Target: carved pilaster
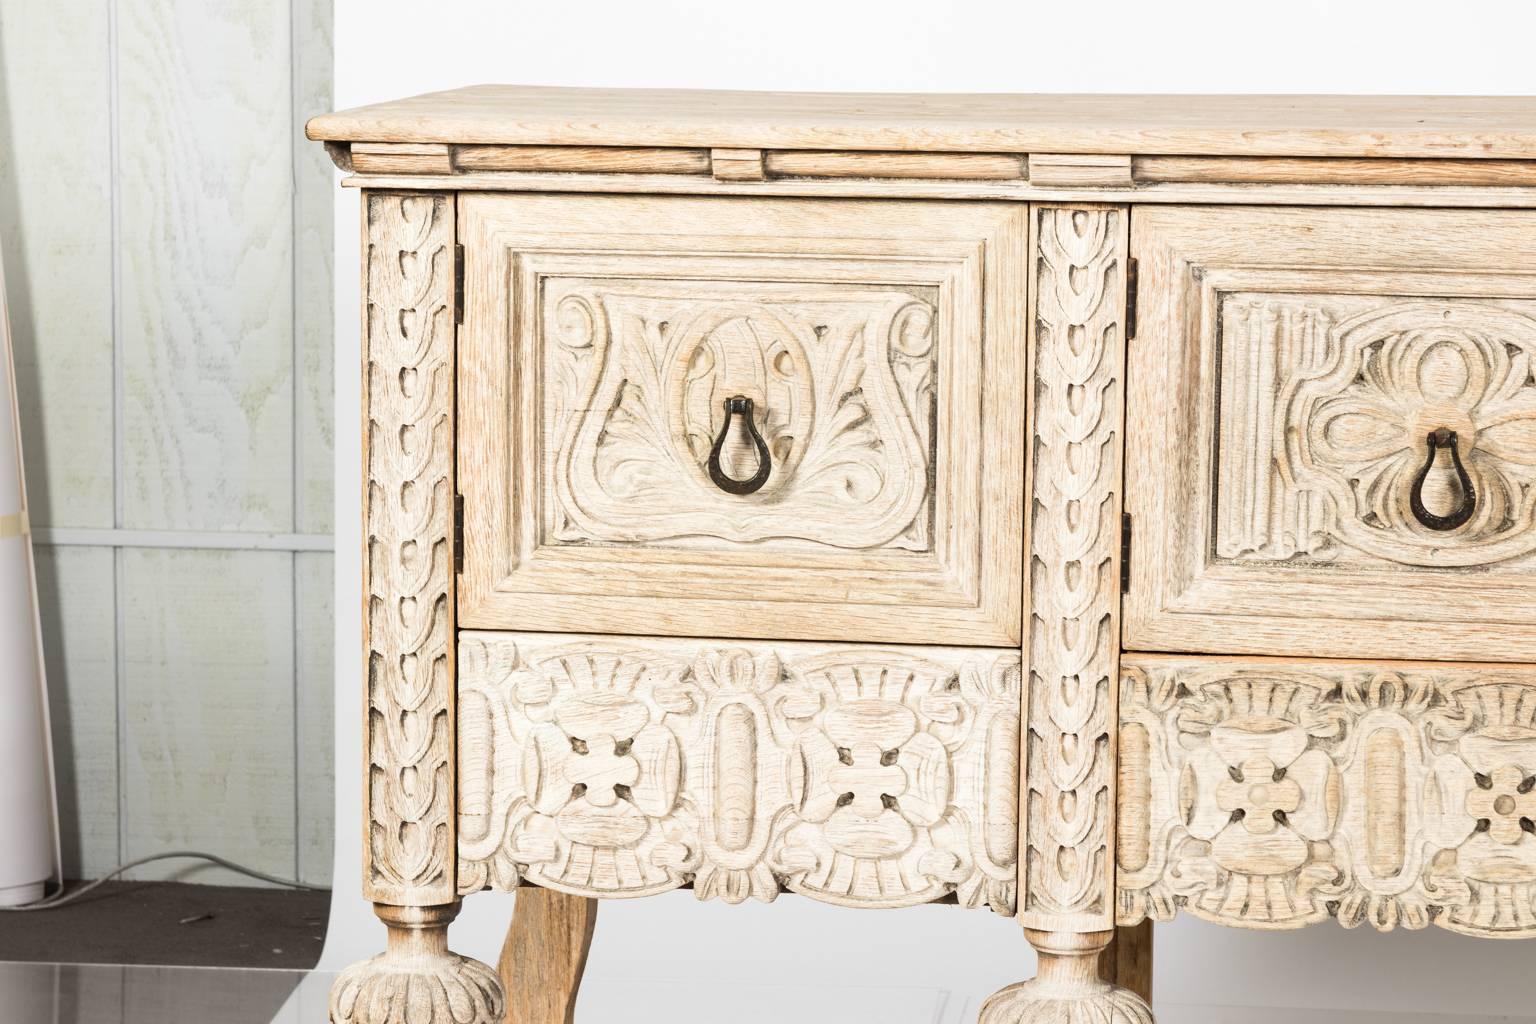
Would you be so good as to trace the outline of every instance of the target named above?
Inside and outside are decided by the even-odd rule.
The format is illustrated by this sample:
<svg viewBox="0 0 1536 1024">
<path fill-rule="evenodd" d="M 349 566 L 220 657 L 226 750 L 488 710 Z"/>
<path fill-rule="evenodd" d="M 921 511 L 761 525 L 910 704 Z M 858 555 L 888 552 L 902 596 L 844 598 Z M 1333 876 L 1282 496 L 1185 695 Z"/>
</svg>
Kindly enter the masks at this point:
<svg viewBox="0 0 1536 1024">
<path fill-rule="evenodd" d="M 450 195 L 370 193 L 365 200 L 366 289 L 365 354 L 365 538 L 366 766 L 364 895 L 377 902 L 401 905 L 445 904 L 454 900 L 454 605 L 451 536 L 453 513 L 454 204 Z"/>
<path fill-rule="evenodd" d="M 1125 289 L 1128 235 L 1125 209 L 1040 207 L 1032 210 L 1032 312 L 1029 345 L 1031 442 L 1027 467 L 1029 619 L 1024 648 L 1027 669 L 1019 912 L 1027 936 L 1040 953 L 1038 977 L 995 994 L 981 1010 L 982 1023 L 1102 1021 L 1151 1022 L 1151 1013 L 1137 996 L 1100 980 L 1096 963 L 1114 928 L 1112 835 L 1114 831 L 1123 396 Z"/>
<path fill-rule="evenodd" d="M 458 911 L 455 876 L 453 591 L 454 215 L 452 196 L 371 192 L 365 197 L 364 452 L 366 473 L 364 579 L 366 788 L 363 890 L 388 928 L 387 952 L 341 973 L 331 990 L 330 1017 L 335 1024 L 500 1024 L 505 1006 L 499 979 L 490 967 L 448 952 L 446 928 Z"/>
</svg>

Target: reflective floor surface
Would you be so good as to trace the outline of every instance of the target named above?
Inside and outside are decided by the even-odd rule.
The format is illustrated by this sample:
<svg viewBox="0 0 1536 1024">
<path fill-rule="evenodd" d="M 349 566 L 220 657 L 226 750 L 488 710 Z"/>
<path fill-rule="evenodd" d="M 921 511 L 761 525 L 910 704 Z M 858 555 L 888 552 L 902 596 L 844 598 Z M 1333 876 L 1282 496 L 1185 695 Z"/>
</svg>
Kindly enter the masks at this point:
<svg viewBox="0 0 1536 1024">
<path fill-rule="evenodd" d="M 270 1024 L 321 1024 L 326 1020 L 325 998 L 332 976 L 300 971 L 250 969 L 0 963 L 0 1019 L 7 1024 Z"/>
<path fill-rule="evenodd" d="M 326 995 L 334 976 L 327 973 L 253 969 L 0 963 L 0 1020 L 7 1024 L 319 1024 L 326 1021 Z M 621 1020 L 634 1024 L 720 1024 L 719 1007 L 732 1006 L 735 1024 L 779 1024 L 786 1019 L 806 1024 L 974 1024 L 977 1008 L 945 991 L 783 985 L 730 987 L 677 979 L 667 983 L 610 985 L 595 977 L 584 988 L 577 1018 L 587 1024 Z M 1535 1017 L 1458 1016 L 1285 1009 L 1158 1005 L 1159 1020 L 1167 1024 L 1531 1024 Z"/>
</svg>

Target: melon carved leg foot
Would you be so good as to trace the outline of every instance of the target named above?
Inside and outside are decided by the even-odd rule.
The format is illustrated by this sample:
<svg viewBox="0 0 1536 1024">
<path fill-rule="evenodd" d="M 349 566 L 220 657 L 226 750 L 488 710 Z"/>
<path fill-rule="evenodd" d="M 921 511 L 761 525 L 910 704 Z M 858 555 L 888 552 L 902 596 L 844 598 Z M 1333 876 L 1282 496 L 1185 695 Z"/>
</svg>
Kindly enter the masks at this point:
<svg viewBox="0 0 1536 1024">
<path fill-rule="evenodd" d="M 368 961 L 352 965 L 339 975 L 330 992 L 329 1015 L 332 1024 L 502 1024 L 506 1003 L 498 975 L 491 967 L 447 950 L 447 927 L 459 912 L 459 902 L 440 906 L 410 907 L 376 904 L 375 911 L 388 928 L 387 952 Z"/>
<path fill-rule="evenodd" d="M 1155 1024 L 1149 1006 L 1136 993 L 1101 979 L 1097 960 L 1113 936 L 1112 932 L 1077 933 L 1025 931 L 1040 959 L 1036 978 L 1004 989 L 990 997 L 980 1011 L 979 1024 Z"/>
</svg>

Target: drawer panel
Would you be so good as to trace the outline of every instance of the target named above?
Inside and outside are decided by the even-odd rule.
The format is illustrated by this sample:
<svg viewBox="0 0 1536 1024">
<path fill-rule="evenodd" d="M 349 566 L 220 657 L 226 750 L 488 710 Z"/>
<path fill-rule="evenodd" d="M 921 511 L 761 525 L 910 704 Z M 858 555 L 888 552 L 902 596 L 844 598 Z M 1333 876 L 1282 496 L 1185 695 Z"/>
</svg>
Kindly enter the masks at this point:
<svg viewBox="0 0 1536 1024">
<path fill-rule="evenodd" d="M 1118 922 L 1168 919 L 1180 910 L 1217 923 L 1260 929 L 1289 929 L 1334 917 L 1347 927 L 1422 928 L 1430 923 L 1473 936 L 1523 938 L 1536 934 L 1536 668 L 1528 666 L 1208 659 L 1127 654 L 1122 662 L 1118 837 Z"/>
<path fill-rule="evenodd" d="M 460 587 L 459 622 L 469 627 L 618 632 L 993 644 L 1017 643 L 1020 631 L 1025 210 L 1017 205 L 619 197 L 470 195 L 461 200 L 467 295 L 460 350 L 459 482 L 465 498 L 465 565 Z"/>
<path fill-rule="evenodd" d="M 1125 643 L 1137 649 L 1536 661 L 1536 428 L 1536 214 L 1513 212 L 1138 209 L 1131 243 L 1141 262 L 1142 327 L 1131 345 L 1126 498 L 1136 531 Z"/>
<path fill-rule="evenodd" d="M 682 640 L 465 632 L 459 642 L 459 880 L 462 893 L 531 883 L 589 897 L 639 897 L 692 884 L 698 899 L 772 901 L 783 888 L 836 905 L 873 908 L 915 905 L 947 897 L 1007 914 L 1014 913 L 1018 824 L 1020 665 L 1017 651 Z"/>
</svg>

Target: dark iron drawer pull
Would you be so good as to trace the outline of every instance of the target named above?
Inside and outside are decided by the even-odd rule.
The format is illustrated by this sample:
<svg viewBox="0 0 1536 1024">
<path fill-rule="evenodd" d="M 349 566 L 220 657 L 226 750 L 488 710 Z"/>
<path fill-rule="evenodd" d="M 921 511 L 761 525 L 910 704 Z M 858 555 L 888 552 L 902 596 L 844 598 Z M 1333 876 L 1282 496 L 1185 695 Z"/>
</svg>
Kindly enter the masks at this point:
<svg viewBox="0 0 1536 1024">
<path fill-rule="evenodd" d="M 737 395 L 724 399 L 725 420 L 720 431 L 713 444 L 707 467 L 711 480 L 722 490 L 732 494 L 745 495 L 759 490 L 768 479 L 771 469 L 771 458 L 767 444 L 756 429 L 753 418 L 754 403 L 751 398 Z M 722 450 L 730 432 L 732 417 L 740 414 L 744 419 L 746 428 L 755 447 L 757 458 L 757 469 L 751 477 L 746 479 L 736 479 L 727 474 L 722 467 L 720 461 Z"/>
<path fill-rule="evenodd" d="M 1464 525 L 1474 514 L 1476 503 L 1476 492 L 1459 454 L 1457 432 L 1442 427 L 1430 432 L 1427 437 L 1428 453 L 1426 461 L 1414 480 L 1410 496 L 1410 508 L 1416 519 L 1430 530 L 1448 531 Z M 1438 449 L 1448 446 L 1463 498 L 1459 506 L 1448 515 L 1440 516 L 1427 510 L 1422 502 L 1424 484 L 1436 460 Z"/>
</svg>

